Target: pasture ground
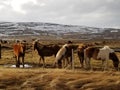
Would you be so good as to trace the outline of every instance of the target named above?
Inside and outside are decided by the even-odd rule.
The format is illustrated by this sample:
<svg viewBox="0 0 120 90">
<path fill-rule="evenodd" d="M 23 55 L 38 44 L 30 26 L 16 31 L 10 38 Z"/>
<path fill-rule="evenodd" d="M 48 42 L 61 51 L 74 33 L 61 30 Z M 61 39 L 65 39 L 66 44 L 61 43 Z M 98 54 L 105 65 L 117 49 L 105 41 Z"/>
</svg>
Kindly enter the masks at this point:
<svg viewBox="0 0 120 90">
<path fill-rule="evenodd" d="M 12 44 L 8 45 L 9 44 L 2 44 L 2 59 L 0 59 L 0 89 L 3 90 L 119 90 L 120 88 L 120 71 L 115 71 L 112 65 L 112 61 L 110 59 L 109 62 L 109 70 L 105 71 L 102 71 L 101 68 L 101 63 L 100 61 L 92 60 L 93 71 L 87 71 L 83 69 L 80 68 L 80 64 L 76 53 L 74 54 L 75 66 L 75 70 L 61 69 L 52 68 L 53 63 L 55 58 L 54 57 L 54 56 L 44 58 L 46 59 L 46 64 L 47 64 L 46 68 L 42 68 L 42 64 L 40 65 L 38 65 L 39 59 L 39 57 L 36 51 L 33 51 L 32 44 L 28 43 L 27 47 L 28 47 L 25 58 L 25 63 L 34 66 L 31 68 L 21 68 L 3 67 L 6 65 L 11 65 L 15 64 L 15 60 L 12 49 Z M 91 43 L 97 43 L 97 46 L 100 47 L 106 45 L 108 45 L 113 48 L 120 48 L 120 42 L 116 41 L 108 41 L 102 42 L 104 41 L 100 41 L 98 42 L 88 42 Z M 118 52 L 116 52 L 119 58 L 120 60 L 120 53 Z M 80 42 L 75 41 L 75 44 L 79 44 Z M 44 44 L 48 44 L 48 42 L 43 42 Z M 53 40 L 52 43 L 54 43 Z"/>
</svg>

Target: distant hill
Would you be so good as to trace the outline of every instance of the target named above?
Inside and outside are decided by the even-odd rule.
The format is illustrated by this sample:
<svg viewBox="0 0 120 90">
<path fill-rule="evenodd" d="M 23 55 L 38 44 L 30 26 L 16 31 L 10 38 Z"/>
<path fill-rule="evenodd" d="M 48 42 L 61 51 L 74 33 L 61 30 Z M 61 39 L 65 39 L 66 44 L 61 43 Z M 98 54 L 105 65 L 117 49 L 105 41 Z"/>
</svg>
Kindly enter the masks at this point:
<svg viewBox="0 0 120 90">
<path fill-rule="evenodd" d="M 56 24 L 52 23 L 35 22 L 0 22 L 0 37 L 6 37 L 15 36 L 13 37 L 18 36 L 41 36 L 39 35 L 46 36 L 46 35 L 53 36 L 63 38 L 70 38 L 71 36 L 75 38 L 86 38 L 83 36 L 84 37 L 79 37 L 76 35 L 93 35 L 92 39 L 95 35 L 99 35 L 97 36 L 104 35 L 102 34 L 108 32 L 115 33 L 120 31 L 120 29 L 103 28 L 89 27 L 85 26 L 71 25 Z"/>
</svg>

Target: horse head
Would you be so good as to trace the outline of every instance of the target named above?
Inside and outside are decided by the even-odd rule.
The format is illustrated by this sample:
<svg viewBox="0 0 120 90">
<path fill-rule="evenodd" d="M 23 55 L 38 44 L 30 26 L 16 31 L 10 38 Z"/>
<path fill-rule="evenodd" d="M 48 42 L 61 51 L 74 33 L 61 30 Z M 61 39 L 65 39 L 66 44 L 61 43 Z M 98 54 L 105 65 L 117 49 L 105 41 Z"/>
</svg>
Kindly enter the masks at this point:
<svg viewBox="0 0 120 90">
<path fill-rule="evenodd" d="M 32 46 L 33 44 L 33 49 L 35 50 L 39 41 L 40 40 L 37 40 L 33 41 Z"/>
</svg>

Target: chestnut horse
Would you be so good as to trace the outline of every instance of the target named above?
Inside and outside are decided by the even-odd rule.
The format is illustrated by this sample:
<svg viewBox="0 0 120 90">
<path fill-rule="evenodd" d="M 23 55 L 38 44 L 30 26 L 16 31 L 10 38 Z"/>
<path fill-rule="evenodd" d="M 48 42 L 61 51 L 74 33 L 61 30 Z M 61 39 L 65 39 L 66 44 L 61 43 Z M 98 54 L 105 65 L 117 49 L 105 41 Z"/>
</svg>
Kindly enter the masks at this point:
<svg viewBox="0 0 120 90">
<path fill-rule="evenodd" d="M 22 43 L 18 42 L 20 43 L 15 43 L 13 46 L 14 53 L 16 60 L 16 67 L 20 67 L 20 57 L 22 57 L 22 64 L 24 68 L 24 60 L 26 47 L 25 43 Z"/>
</svg>

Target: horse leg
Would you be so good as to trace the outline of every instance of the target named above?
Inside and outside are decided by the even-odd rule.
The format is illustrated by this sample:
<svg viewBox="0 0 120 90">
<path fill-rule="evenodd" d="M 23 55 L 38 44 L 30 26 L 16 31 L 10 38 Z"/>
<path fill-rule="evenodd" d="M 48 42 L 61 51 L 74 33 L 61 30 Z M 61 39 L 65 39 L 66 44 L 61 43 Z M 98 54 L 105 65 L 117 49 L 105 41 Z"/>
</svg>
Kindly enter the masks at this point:
<svg viewBox="0 0 120 90">
<path fill-rule="evenodd" d="M 102 60 L 102 69 L 104 72 L 104 60 Z"/>
<path fill-rule="evenodd" d="M 73 63 L 72 57 L 73 56 L 70 56 L 70 60 L 71 70 L 73 66 L 73 64 L 72 61 Z"/>
<path fill-rule="evenodd" d="M 43 61 L 43 67 L 45 67 L 46 66 L 44 57 L 41 57 Z"/>
<path fill-rule="evenodd" d="M 89 69 L 92 69 L 90 70 L 94 69 L 91 67 L 90 58 L 88 58 L 88 65 Z"/>
<path fill-rule="evenodd" d="M 59 68 L 62 68 L 62 61 L 60 59 L 57 64 L 58 69 Z"/>
<path fill-rule="evenodd" d="M 87 58 L 84 58 L 85 60 L 86 69 L 87 67 L 88 69 L 88 65 Z"/>
<path fill-rule="evenodd" d="M 18 58 L 19 57 L 15 56 L 16 63 L 16 67 L 18 67 Z"/>
<path fill-rule="evenodd" d="M 84 51 L 84 59 L 82 60 L 85 60 L 86 67 L 87 69 L 91 69 L 90 59 L 92 58 L 86 55 L 86 51 Z"/>
<path fill-rule="evenodd" d="M 81 57 L 81 66 L 83 69 L 84 65 L 84 57 Z"/>
<path fill-rule="evenodd" d="M 22 59 L 23 69 L 24 67 L 24 57 L 23 55 Z"/>
<path fill-rule="evenodd" d="M 107 60 L 102 60 L 102 69 L 104 72 L 107 68 Z"/>
<path fill-rule="evenodd" d="M 20 67 L 20 58 L 21 57 L 17 56 L 16 65 L 16 67 Z"/>
<path fill-rule="evenodd" d="M 105 70 L 109 69 L 108 68 L 108 59 L 106 59 L 105 62 Z"/>
<path fill-rule="evenodd" d="M 53 64 L 53 67 L 56 68 L 56 60 Z"/>
<path fill-rule="evenodd" d="M 42 59 L 40 55 L 39 62 L 38 66 L 39 65 L 40 67 L 41 59 Z"/>
<path fill-rule="evenodd" d="M 62 61 L 63 60 L 62 68 L 63 66 L 64 68 L 68 66 L 70 62 L 68 57 L 63 57 Z"/>
<path fill-rule="evenodd" d="M 81 67 L 83 67 L 83 63 L 82 58 L 79 54 L 78 52 L 78 57 L 80 61 Z"/>
<path fill-rule="evenodd" d="M 69 58 L 67 57 L 63 59 L 64 63 L 64 67 L 67 67 L 70 63 Z"/>
<path fill-rule="evenodd" d="M 20 67 L 20 58 L 19 56 L 18 63 L 18 67 Z"/>
<path fill-rule="evenodd" d="M 90 60 L 91 59 L 87 57 L 86 59 L 85 57 L 85 61 L 86 67 L 87 69 L 91 69 Z"/>
<path fill-rule="evenodd" d="M 81 64 L 81 68 L 85 67 L 84 66 L 83 64 L 84 58 L 83 57 L 79 57 L 80 63 Z"/>
<path fill-rule="evenodd" d="M 62 66 L 64 69 L 66 67 L 66 63 L 65 59 L 63 59 Z"/>
</svg>

